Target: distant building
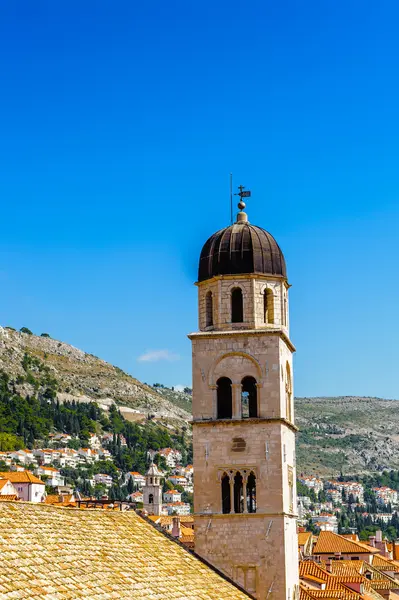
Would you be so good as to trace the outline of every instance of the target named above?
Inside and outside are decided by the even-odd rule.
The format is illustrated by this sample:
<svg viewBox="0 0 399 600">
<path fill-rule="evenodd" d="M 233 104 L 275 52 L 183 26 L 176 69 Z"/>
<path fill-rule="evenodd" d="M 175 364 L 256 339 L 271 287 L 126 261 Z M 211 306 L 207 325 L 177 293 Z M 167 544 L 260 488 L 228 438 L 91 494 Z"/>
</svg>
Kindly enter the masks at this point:
<svg viewBox="0 0 399 600">
<path fill-rule="evenodd" d="M 299 478 L 299 481 L 310 489 L 313 489 L 316 494 L 323 490 L 324 486 L 322 480 L 317 478 L 318 477 L 310 476 L 303 476 Z"/>
<path fill-rule="evenodd" d="M 113 480 L 111 476 L 107 474 L 99 473 L 94 475 L 94 478 L 95 484 L 102 484 L 108 487 L 111 487 L 113 483 Z"/>
<path fill-rule="evenodd" d="M 58 469 L 52 467 L 44 466 L 36 468 L 35 473 L 40 476 L 44 476 L 47 478 L 46 481 L 47 484 L 53 487 L 61 486 L 65 485 L 65 480 Z"/>
<path fill-rule="evenodd" d="M 190 514 L 190 504 L 179 501 L 177 502 L 167 503 L 164 505 L 166 509 L 167 514 L 170 515 L 174 515 L 185 516 Z"/>
<path fill-rule="evenodd" d="M 45 498 L 45 483 L 29 471 L 25 471 L 21 472 L 0 472 L 0 478 L 7 479 L 12 483 L 20 498 L 25 501 L 36 502 L 43 502 Z"/>
<path fill-rule="evenodd" d="M 143 509 L 150 515 L 160 515 L 162 510 L 162 497 L 161 474 L 156 465 L 152 462 L 146 474 L 146 482 L 143 488 Z"/>
<path fill-rule="evenodd" d="M 164 492 L 164 502 L 167 503 L 181 502 L 181 493 L 176 490 L 170 490 L 166 492 Z"/>
</svg>

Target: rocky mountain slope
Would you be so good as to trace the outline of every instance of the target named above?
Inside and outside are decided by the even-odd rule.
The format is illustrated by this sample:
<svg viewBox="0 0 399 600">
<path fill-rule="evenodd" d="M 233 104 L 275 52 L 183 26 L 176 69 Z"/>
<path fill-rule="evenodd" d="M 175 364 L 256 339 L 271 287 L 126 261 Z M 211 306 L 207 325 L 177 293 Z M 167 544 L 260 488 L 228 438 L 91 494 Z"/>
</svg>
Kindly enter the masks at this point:
<svg viewBox="0 0 399 600">
<path fill-rule="evenodd" d="M 84 402 L 94 400 L 105 410 L 115 401 L 120 407 L 126 419 L 141 420 L 153 415 L 157 421 L 169 427 L 181 427 L 191 420 L 191 395 L 164 387 L 154 387 L 144 384 L 110 364 L 70 345 L 50 338 L 21 333 L 8 328 L 0 327 L 0 369 L 9 374 L 16 382 L 16 386 L 21 395 L 32 393 L 33 389 L 23 365 L 26 354 L 44 364 L 57 382 L 57 396 L 61 401 L 69 399 Z M 297 443 L 297 473 L 317 474 L 324 476 L 335 476 L 341 472 L 348 474 L 373 472 L 385 469 L 399 469 L 399 401 L 360 397 L 322 397 L 318 398 L 299 398 L 295 399 L 296 422 L 299 428 Z"/>
<path fill-rule="evenodd" d="M 57 396 L 61 401 L 74 399 L 80 402 L 95 401 L 105 410 L 115 401 L 120 407 L 126 419 L 139 420 L 151 415 L 166 425 L 183 425 L 191 418 L 190 414 L 178 406 L 181 393 L 170 390 L 168 396 L 159 393 L 153 388 L 144 384 L 110 364 L 94 356 L 63 342 L 46 337 L 37 336 L 18 332 L 9 328 L 0 327 L 0 368 L 16 380 L 18 390 L 22 395 L 32 393 L 32 385 L 27 381 L 23 363 L 25 353 L 36 359 L 49 368 L 51 374 L 57 382 Z M 176 403 L 172 401 L 176 396 Z"/>
<path fill-rule="evenodd" d="M 365 397 L 323 397 L 318 398 L 299 398 L 295 399 L 296 423 L 300 429 L 297 444 L 297 467 L 298 473 L 302 471 L 308 474 L 318 474 L 322 476 L 335 476 L 342 470 L 345 475 L 380 471 L 386 469 L 399 469 L 399 401 Z"/>
</svg>

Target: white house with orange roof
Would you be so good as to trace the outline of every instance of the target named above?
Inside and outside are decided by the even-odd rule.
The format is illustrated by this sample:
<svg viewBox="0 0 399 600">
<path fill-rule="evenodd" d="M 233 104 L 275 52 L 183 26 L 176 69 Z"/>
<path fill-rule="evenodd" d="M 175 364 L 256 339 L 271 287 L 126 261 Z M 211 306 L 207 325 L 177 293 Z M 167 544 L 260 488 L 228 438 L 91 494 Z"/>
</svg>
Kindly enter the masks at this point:
<svg viewBox="0 0 399 600">
<path fill-rule="evenodd" d="M 174 515 L 185 516 L 190 514 L 190 504 L 179 501 L 180 502 L 175 502 L 163 504 L 163 508 L 167 510 L 166 511 L 168 515 Z"/>
<path fill-rule="evenodd" d="M 92 463 L 99 460 L 100 458 L 98 451 L 90 448 L 82 448 L 78 450 L 78 452 L 79 456 L 85 459 L 87 462 Z"/>
<path fill-rule="evenodd" d="M 107 474 L 99 473 L 94 475 L 94 480 L 96 484 L 103 484 L 107 486 L 108 487 L 112 486 L 113 482 L 113 480 L 111 476 Z"/>
<path fill-rule="evenodd" d="M 46 483 L 53 487 L 61 486 L 65 485 L 65 480 L 58 469 L 48 466 L 40 466 L 34 471 L 37 475 L 46 477 Z"/>
<path fill-rule="evenodd" d="M 181 495 L 182 495 L 179 491 L 175 490 L 172 489 L 165 492 L 164 491 L 163 498 L 165 503 L 170 503 L 181 502 Z"/>
<path fill-rule="evenodd" d="M 170 469 L 174 467 L 181 462 L 182 458 L 182 456 L 181 452 L 175 449 L 169 448 L 162 448 L 158 453 L 159 455 L 164 457 L 167 465 Z"/>
<path fill-rule="evenodd" d="M 0 478 L 0 496 L 17 496 L 18 498 L 18 493 L 16 489 L 9 479 L 6 477 L 2 478 Z"/>
<path fill-rule="evenodd" d="M 136 491 L 129 495 L 127 499 L 132 502 L 144 503 L 143 502 L 143 492 L 141 491 Z"/>
<path fill-rule="evenodd" d="M 16 471 L 14 472 L 0 472 L 0 477 L 8 479 L 13 485 L 16 491 L 21 500 L 39 503 L 45 501 L 45 483 L 29 471 L 20 472 Z"/>
<path fill-rule="evenodd" d="M 32 451 L 39 464 L 44 465 L 51 465 L 54 459 L 53 456 L 53 449 L 36 449 Z"/>
<path fill-rule="evenodd" d="M 386 486 L 376 487 L 372 488 L 377 498 L 377 502 L 381 504 L 398 504 L 398 492 Z"/>
<path fill-rule="evenodd" d="M 146 480 L 145 476 L 141 474 L 138 472 L 128 472 L 126 476 L 126 484 L 131 478 L 133 481 L 133 485 L 141 490 L 145 484 Z"/>
<path fill-rule="evenodd" d="M 193 485 L 191 481 L 188 481 L 186 477 L 179 475 L 171 475 L 168 479 L 174 486 L 179 485 L 183 487 L 184 491 L 191 492 L 193 491 Z"/>
<path fill-rule="evenodd" d="M 314 476 L 301 476 L 300 478 L 299 476 L 299 481 L 304 485 L 306 485 L 309 489 L 313 489 L 317 495 L 324 488 L 323 481 Z"/>
</svg>

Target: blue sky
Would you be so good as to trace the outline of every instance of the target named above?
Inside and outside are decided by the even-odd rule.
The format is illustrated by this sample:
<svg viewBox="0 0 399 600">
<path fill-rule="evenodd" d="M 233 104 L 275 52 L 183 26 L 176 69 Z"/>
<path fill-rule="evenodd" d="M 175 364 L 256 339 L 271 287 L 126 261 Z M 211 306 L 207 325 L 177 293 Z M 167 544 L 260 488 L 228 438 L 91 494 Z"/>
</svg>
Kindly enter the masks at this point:
<svg viewBox="0 0 399 600">
<path fill-rule="evenodd" d="M 296 395 L 373 395 L 398 398 L 396 338 L 399 332 L 398 232 L 399 218 L 399 48 L 397 37 L 399 6 L 395 1 L 340 0 L 217 2 L 46 1 L 6 0 L 0 4 L 0 165 L 1 230 L 0 244 L 0 323 L 48 333 L 116 364 L 144 381 L 174 385 L 191 383 L 191 349 L 186 334 L 197 328 L 196 279 L 197 258 L 207 237 L 229 223 L 228 174 L 253 191 L 247 208 L 250 220 L 273 233 L 285 253 L 291 287 L 291 336 L 296 346 L 295 377 Z"/>
</svg>

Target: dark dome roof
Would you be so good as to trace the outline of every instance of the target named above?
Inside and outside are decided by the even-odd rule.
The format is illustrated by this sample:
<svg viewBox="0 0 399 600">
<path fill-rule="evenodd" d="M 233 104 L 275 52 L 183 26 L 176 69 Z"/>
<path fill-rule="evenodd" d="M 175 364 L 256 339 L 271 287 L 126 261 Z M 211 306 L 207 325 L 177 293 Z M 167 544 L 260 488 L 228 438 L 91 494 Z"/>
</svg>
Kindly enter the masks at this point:
<svg viewBox="0 0 399 600">
<path fill-rule="evenodd" d="M 198 281 L 203 281 L 218 275 L 239 274 L 261 274 L 281 276 L 286 278 L 286 267 L 283 254 L 272 235 L 263 229 L 245 222 L 246 223 L 236 223 L 215 233 L 207 240 L 201 252 L 199 266 Z"/>
</svg>

